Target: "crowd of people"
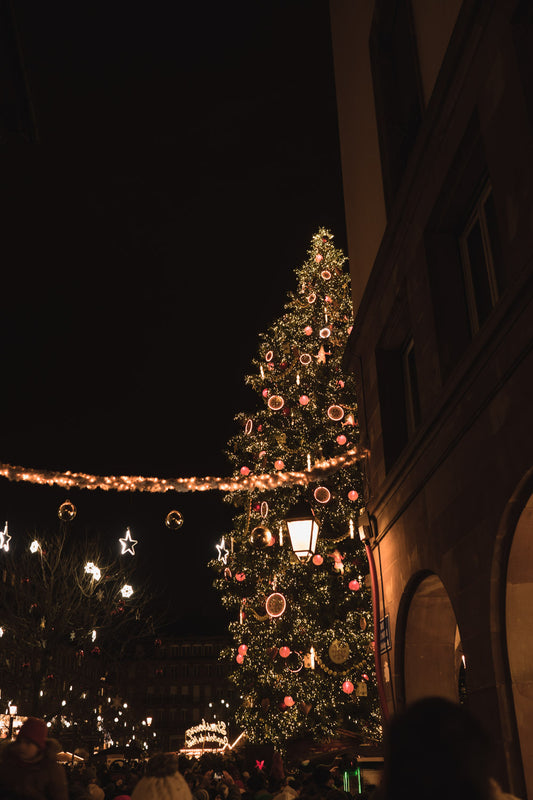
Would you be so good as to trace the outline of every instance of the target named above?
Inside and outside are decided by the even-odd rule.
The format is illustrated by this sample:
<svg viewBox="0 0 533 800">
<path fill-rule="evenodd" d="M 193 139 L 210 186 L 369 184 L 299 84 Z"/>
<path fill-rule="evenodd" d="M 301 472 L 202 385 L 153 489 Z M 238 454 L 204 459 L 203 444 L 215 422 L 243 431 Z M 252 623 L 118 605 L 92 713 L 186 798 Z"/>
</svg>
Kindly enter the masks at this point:
<svg viewBox="0 0 533 800">
<path fill-rule="evenodd" d="M 48 738 L 46 724 L 43 720 L 31 717 L 22 725 L 16 740 L 5 745 L 0 755 L 0 800 L 371 800 L 516 800 L 503 792 L 491 773 L 491 742 L 472 715 L 462 706 L 440 698 L 425 698 L 394 716 L 386 732 L 383 776 L 378 786 L 365 786 L 363 795 L 347 790 L 343 780 L 346 767 L 338 758 L 332 765 L 305 763 L 286 766 L 275 752 L 267 770 L 265 761 L 256 761 L 254 767 L 247 767 L 246 760 L 233 753 L 229 756 L 206 754 L 197 759 L 159 752 L 146 762 L 121 763 L 120 768 L 88 763 L 63 766 L 57 762 L 58 743 Z"/>
</svg>

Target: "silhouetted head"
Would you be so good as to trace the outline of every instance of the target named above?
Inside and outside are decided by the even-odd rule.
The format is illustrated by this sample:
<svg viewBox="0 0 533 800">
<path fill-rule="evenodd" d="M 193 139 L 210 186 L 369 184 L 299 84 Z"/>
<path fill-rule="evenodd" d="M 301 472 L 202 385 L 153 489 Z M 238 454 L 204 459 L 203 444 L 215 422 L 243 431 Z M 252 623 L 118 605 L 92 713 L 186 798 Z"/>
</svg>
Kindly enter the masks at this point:
<svg viewBox="0 0 533 800">
<path fill-rule="evenodd" d="M 432 697 L 419 700 L 393 718 L 386 734 L 384 776 L 380 794 L 387 800 L 487 800 L 490 796 L 490 740 L 478 722 L 465 707 L 439 697 Z"/>
</svg>

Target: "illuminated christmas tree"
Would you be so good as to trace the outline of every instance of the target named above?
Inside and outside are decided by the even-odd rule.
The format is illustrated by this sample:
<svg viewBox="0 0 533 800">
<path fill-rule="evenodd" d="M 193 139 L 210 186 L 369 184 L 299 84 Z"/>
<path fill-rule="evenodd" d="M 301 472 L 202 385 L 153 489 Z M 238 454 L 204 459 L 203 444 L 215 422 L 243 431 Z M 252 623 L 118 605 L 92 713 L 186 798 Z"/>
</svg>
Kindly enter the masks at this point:
<svg viewBox="0 0 533 800">
<path fill-rule="evenodd" d="M 291 480 L 264 482 L 260 488 L 229 492 L 224 499 L 236 507 L 232 531 L 218 544 L 219 558 L 210 563 L 217 572 L 214 584 L 221 593 L 223 605 L 236 616 L 229 626 L 235 645 L 223 652 L 241 699 L 235 720 L 251 743 L 272 743 L 282 751 L 291 740 L 310 735 L 316 742 L 333 737 L 339 729 L 349 729 L 367 741 L 376 741 L 382 736 L 374 669 L 371 592 L 366 579 L 368 567 L 364 546 L 358 537 L 358 516 L 364 503 L 363 474 L 357 459 L 341 459 L 356 448 L 358 439 L 357 408 L 353 378 L 342 370 L 342 358 L 352 324 L 350 285 L 343 252 L 334 246 L 332 233 L 322 228 L 312 239 L 306 262 L 296 272 L 297 290 L 289 294 L 282 316 L 262 335 L 253 371 L 245 380 L 258 394 L 258 409 L 236 415 L 240 430 L 229 442 L 228 454 L 236 477 L 310 472 L 310 481 L 299 484 Z M 308 520 L 300 524 L 318 535 L 315 545 L 308 534 L 304 544 L 291 543 L 286 520 L 303 516 Z"/>
</svg>

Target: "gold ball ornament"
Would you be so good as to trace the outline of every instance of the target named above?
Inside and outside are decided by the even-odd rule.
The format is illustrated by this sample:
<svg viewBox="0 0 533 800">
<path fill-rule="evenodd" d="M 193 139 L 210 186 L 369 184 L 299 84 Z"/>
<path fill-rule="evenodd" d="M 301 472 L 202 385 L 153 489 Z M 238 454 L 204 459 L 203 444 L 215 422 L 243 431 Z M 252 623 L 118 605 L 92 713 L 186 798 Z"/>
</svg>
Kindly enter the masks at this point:
<svg viewBox="0 0 533 800">
<path fill-rule="evenodd" d="M 182 514 L 176 510 L 171 510 L 167 515 L 165 519 L 165 525 L 171 530 L 175 531 L 180 529 L 183 525 L 184 520 Z"/>
<path fill-rule="evenodd" d="M 341 664 L 347 661 L 350 655 L 350 649 L 348 644 L 344 641 L 338 640 L 334 640 L 329 647 L 328 654 L 331 661 L 335 664 Z"/>
<path fill-rule="evenodd" d="M 271 531 L 265 526 L 256 526 L 252 531 L 250 536 L 250 540 L 253 545 L 257 547 L 266 547 L 271 546 L 274 542 L 274 537 Z"/>
<path fill-rule="evenodd" d="M 73 503 L 66 501 L 61 504 L 58 510 L 58 516 L 61 521 L 65 522 L 69 522 L 73 520 L 77 514 L 77 510 Z"/>
</svg>

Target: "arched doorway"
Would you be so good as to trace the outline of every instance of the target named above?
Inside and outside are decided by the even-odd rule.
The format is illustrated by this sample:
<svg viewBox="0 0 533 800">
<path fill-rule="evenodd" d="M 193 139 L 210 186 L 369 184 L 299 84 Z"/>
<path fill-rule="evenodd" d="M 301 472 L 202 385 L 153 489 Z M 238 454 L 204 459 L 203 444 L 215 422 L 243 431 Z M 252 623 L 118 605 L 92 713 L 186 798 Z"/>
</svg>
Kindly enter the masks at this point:
<svg viewBox="0 0 533 800">
<path fill-rule="evenodd" d="M 409 602 L 405 627 L 403 662 L 405 703 L 410 703 L 422 697 L 438 695 L 457 702 L 463 699 L 465 691 L 465 663 L 457 621 L 447 592 L 440 578 L 435 574 L 428 574 L 420 580 Z"/>
<path fill-rule="evenodd" d="M 507 647 L 513 699 L 525 780 L 528 797 L 533 797 L 533 493 L 521 513 L 514 532 L 507 567 L 505 616 Z"/>
</svg>

